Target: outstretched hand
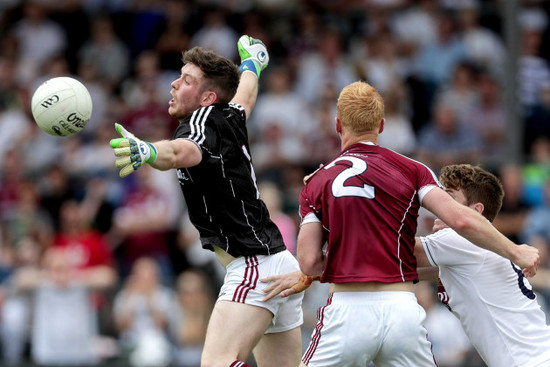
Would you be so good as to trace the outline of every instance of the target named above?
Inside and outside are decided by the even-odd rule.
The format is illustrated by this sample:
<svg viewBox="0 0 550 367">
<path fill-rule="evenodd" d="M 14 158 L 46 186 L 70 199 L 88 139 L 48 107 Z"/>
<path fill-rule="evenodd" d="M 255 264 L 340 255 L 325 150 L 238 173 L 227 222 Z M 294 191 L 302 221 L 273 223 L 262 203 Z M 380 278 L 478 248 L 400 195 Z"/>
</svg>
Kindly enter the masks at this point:
<svg viewBox="0 0 550 367">
<path fill-rule="evenodd" d="M 157 156 L 157 151 L 153 144 L 141 140 L 125 129 L 122 125 L 115 123 L 115 128 L 121 137 L 122 138 L 111 139 L 110 144 L 114 151 L 115 156 L 120 158 L 115 161 L 116 168 L 122 168 L 120 172 L 120 177 L 125 177 L 137 170 L 141 166 L 146 163 L 153 163 Z"/>
</svg>

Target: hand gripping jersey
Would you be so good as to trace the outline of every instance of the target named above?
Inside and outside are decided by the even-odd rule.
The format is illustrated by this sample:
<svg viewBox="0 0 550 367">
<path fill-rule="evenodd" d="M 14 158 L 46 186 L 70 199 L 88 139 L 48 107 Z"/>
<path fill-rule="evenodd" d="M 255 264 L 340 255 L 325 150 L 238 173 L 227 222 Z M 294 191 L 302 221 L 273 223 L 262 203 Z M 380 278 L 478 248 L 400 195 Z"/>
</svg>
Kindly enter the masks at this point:
<svg viewBox="0 0 550 367">
<path fill-rule="evenodd" d="M 281 234 L 275 224 L 271 221 L 266 206 L 260 199 L 249 150 L 245 111 L 242 106 L 234 104 L 217 104 L 201 108 L 183 120 L 176 130 L 173 139 L 187 139 L 195 143 L 202 150 L 202 162 L 194 167 L 177 169 L 178 177 L 188 208 L 190 220 L 199 231 L 202 247 L 212 250 L 212 245 L 218 246 L 233 256 L 270 255 L 286 249 Z"/>
<path fill-rule="evenodd" d="M 429 261 L 434 266 L 439 266 L 440 279 L 445 289 L 447 305 L 460 320 L 464 330 L 484 361 L 491 367 L 519 367 L 550 366 L 550 326 L 546 326 L 546 317 L 539 305 L 528 281 L 524 276 L 520 268 L 508 260 L 492 252 L 476 246 L 450 228 L 446 228 L 426 237 L 421 237 L 422 244 Z"/>
<path fill-rule="evenodd" d="M 320 281 L 337 283 L 374 281 L 389 283 L 411 281 L 417 281 L 416 260 L 413 254 L 417 224 L 418 211 L 424 195 L 439 184 L 433 172 L 422 164 L 385 148 L 369 143 L 359 143 L 350 147 L 315 173 L 300 193 L 300 214 L 302 218 L 302 225 L 310 221 L 320 221 L 325 229 L 328 243 L 325 269 Z"/>
</svg>

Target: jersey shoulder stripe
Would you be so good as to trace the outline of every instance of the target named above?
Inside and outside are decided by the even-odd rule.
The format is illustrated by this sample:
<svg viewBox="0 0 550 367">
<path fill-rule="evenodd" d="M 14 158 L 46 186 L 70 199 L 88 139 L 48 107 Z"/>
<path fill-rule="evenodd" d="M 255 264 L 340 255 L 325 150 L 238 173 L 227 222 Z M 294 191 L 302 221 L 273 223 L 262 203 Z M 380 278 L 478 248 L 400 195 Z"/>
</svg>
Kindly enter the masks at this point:
<svg viewBox="0 0 550 367">
<path fill-rule="evenodd" d="M 189 139 L 193 140 L 199 144 L 202 144 L 206 138 L 204 131 L 205 131 L 205 125 L 206 121 L 212 110 L 213 106 L 207 106 L 209 107 L 204 107 L 197 110 L 192 113 L 189 123 L 191 132 Z"/>
</svg>

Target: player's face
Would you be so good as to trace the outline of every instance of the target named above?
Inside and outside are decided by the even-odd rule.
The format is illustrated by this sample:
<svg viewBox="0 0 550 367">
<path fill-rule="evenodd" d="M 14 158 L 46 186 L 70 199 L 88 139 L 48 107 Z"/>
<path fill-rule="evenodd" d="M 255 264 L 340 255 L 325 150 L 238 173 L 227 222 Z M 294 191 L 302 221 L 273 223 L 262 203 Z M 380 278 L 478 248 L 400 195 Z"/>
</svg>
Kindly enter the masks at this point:
<svg viewBox="0 0 550 367">
<path fill-rule="evenodd" d="M 180 77 L 171 83 L 172 90 L 170 92 L 173 98 L 169 102 L 169 107 L 168 111 L 170 115 L 179 120 L 183 119 L 194 111 L 202 106 L 201 102 L 203 98 L 203 93 L 204 75 L 198 66 L 188 63 L 182 67 Z"/>
<path fill-rule="evenodd" d="M 450 189 L 446 189 L 446 191 L 454 200 L 463 205 L 468 206 L 468 202 L 466 197 L 462 189 L 458 190 Z"/>
</svg>

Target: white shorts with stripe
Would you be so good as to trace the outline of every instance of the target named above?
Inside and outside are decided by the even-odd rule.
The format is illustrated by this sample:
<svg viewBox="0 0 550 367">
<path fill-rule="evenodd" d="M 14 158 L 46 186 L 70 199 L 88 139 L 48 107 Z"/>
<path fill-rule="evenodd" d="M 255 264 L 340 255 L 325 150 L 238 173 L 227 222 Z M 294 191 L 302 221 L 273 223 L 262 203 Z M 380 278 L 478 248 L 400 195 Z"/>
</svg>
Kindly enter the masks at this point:
<svg viewBox="0 0 550 367">
<path fill-rule="evenodd" d="M 290 252 L 286 250 L 272 255 L 242 256 L 231 262 L 226 268 L 227 272 L 217 300 L 223 300 L 243 303 L 268 309 L 274 316 L 271 324 L 265 333 L 275 333 L 287 331 L 300 326 L 303 322 L 303 315 L 301 306 L 303 297 L 303 292 L 284 298 L 277 296 L 266 302 L 262 301 L 266 295 L 262 290 L 270 284 L 258 281 L 268 276 L 293 272 L 299 270 L 298 262 Z"/>
<path fill-rule="evenodd" d="M 341 367 L 364 366 L 373 361 L 377 366 L 394 367 L 413 366 L 417 367 L 436 366 L 431 349 L 431 344 L 427 339 L 427 332 L 423 325 L 426 315 L 424 310 L 417 302 L 415 295 L 410 292 L 339 292 L 330 294 L 326 305 L 317 310 L 318 323 L 312 334 L 311 342 L 302 359 L 303 363 L 310 367 Z"/>
</svg>

